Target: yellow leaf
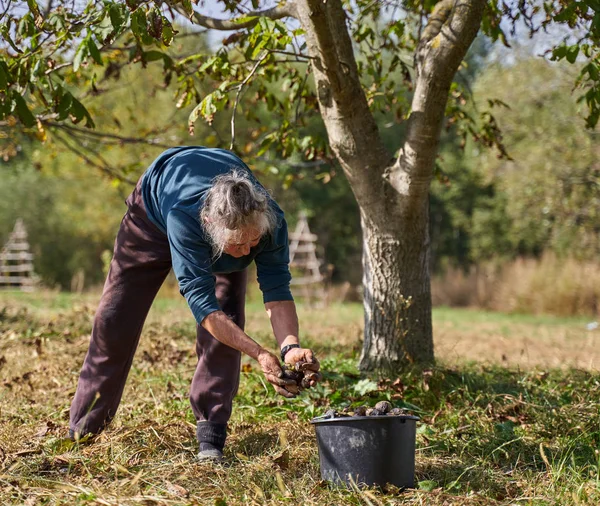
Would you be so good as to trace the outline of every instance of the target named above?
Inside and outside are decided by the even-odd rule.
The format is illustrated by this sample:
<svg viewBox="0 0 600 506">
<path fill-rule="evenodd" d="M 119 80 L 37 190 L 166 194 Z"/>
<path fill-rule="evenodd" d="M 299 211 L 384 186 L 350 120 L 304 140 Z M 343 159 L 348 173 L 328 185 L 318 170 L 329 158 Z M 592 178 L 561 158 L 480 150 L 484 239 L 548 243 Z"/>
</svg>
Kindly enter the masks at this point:
<svg viewBox="0 0 600 506">
<path fill-rule="evenodd" d="M 36 136 L 41 142 L 45 142 L 47 139 L 47 134 L 42 123 L 38 117 L 37 120 L 37 129 Z"/>
</svg>

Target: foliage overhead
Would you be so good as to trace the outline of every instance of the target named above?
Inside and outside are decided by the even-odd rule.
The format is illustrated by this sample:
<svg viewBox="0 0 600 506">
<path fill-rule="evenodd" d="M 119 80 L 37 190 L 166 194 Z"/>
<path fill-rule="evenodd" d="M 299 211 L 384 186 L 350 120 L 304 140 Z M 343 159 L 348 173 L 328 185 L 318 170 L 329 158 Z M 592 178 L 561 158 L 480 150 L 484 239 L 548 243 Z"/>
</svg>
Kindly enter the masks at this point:
<svg viewBox="0 0 600 506">
<path fill-rule="evenodd" d="M 200 118 L 211 125 L 219 111 L 230 109 L 231 120 L 230 146 L 239 150 L 235 137 L 236 114 L 257 122 L 258 128 L 252 144 L 244 146 L 243 151 L 265 157 L 271 150 L 278 158 L 331 159 L 325 136 L 308 128 L 311 116 L 317 116 L 317 89 L 307 80 L 311 67 L 301 26 L 283 20 L 289 18 L 291 2 L 273 7 L 257 0 L 239 2 L 223 1 L 219 4 L 231 20 L 218 20 L 201 15 L 202 3 L 194 6 L 190 0 L 162 2 L 131 0 L 125 2 L 91 1 L 83 6 L 62 1 L 43 4 L 30 0 L 26 2 L 7 2 L 0 15 L 0 29 L 4 43 L 0 51 L 0 127 L 2 134 L 1 154 L 6 160 L 16 154 L 20 139 L 15 132 L 24 131 L 44 142 L 59 126 L 75 138 L 82 136 L 81 127 L 93 129 L 96 121 L 88 106 L 90 100 L 119 78 L 123 67 L 130 65 L 161 65 L 164 86 L 174 88 L 175 106 L 188 112 L 188 126 L 191 134 Z M 427 22 L 439 1 L 360 1 L 344 3 L 364 91 L 373 114 L 390 113 L 395 123 L 403 123 L 409 113 L 413 73 L 412 57 Z M 530 2 L 488 2 L 482 28 L 484 35 L 508 45 L 511 34 L 502 27 L 525 25 L 532 35 L 554 23 L 567 25 L 579 37 L 574 41 L 567 37 L 552 49 L 551 59 L 585 62 L 576 83 L 584 92 L 582 98 L 589 106 L 588 127 L 595 126 L 600 115 L 600 63 L 598 55 L 600 4 L 597 0 Z M 488 109 L 475 118 L 467 110 L 468 91 L 459 79 L 453 84 L 447 110 L 447 121 L 457 126 L 459 134 L 498 148 L 501 156 L 506 156 L 493 114 Z M 170 49 L 174 38 L 198 35 L 197 27 L 228 31 L 219 48 L 207 48 L 205 44 L 179 55 Z M 280 120 L 275 128 L 261 127 L 256 113 L 263 106 Z"/>
</svg>

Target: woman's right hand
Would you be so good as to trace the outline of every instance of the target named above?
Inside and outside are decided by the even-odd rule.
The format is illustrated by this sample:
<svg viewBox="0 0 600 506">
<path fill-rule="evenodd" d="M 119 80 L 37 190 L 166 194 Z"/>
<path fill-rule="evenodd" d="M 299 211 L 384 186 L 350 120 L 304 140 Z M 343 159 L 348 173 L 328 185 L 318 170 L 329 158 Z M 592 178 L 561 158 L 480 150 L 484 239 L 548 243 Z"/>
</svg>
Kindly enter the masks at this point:
<svg viewBox="0 0 600 506">
<path fill-rule="evenodd" d="M 295 394 L 286 390 L 286 386 L 296 386 L 296 382 L 291 379 L 287 380 L 282 377 L 283 372 L 278 358 L 273 354 L 264 349 L 258 355 L 257 360 L 266 378 L 274 387 L 276 392 L 285 397 L 290 398 L 295 397 Z"/>
</svg>

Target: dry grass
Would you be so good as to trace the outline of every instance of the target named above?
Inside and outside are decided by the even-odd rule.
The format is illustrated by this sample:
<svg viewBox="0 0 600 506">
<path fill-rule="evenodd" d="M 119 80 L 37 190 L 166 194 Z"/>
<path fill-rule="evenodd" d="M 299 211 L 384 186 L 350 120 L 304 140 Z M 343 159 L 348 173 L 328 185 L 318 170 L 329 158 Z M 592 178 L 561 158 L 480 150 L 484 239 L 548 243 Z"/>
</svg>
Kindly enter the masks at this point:
<svg viewBox="0 0 600 506">
<path fill-rule="evenodd" d="M 275 397 L 247 359 L 227 447 L 228 464 L 220 468 L 195 463 L 194 422 L 186 395 L 196 361 L 193 354 L 194 328 L 188 312 L 179 300 L 158 299 L 146 326 L 119 412 L 112 426 L 91 444 L 73 445 L 65 439 L 68 410 L 84 355 L 97 295 L 76 298 L 60 295 L 0 295 L 0 302 L 0 499 L 2 505 L 111 505 L 358 504 L 495 505 L 524 504 L 600 504 L 600 462 L 594 451 L 600 447 L 597 406 L 600 401 L 600 378 L 592 372 L 529 369 L 523 372 L 491 366 L 465 365 L 464 359 L 478 358 L 493 361 L 490 344 L 498 333 L 510 342 L 512 331 L 529 336 L 539 352 L 544 343 L 572 339 L 562 332 L 581 321 L 502 316 L 465 311 L 438 310 L 435 315 L 438 351 L 471 329 L 468 345 L 453 357 L 460 366 L 449 366 L 450 351 L 443 352 L 446 364 L 430 371 L 408 371 L 395 378 L 371 382 L 371 388 L 361 393 L 355 388 L 360 378 L 355 367 L 362 316 L 358 305 L 332 306 L 326 310 L 299 308 L 305 335 L 322 357 L 326 381 L 316 390 L 291 402 Z M 313 431 L 307 420 L 331 406 L 337 407 L 353 402 L 372 404 L 381 398 L 415 409 L 422 417 L 418 435 L 417 476 L 421 489 L 409 491 L 347 490 L 330 488 L 320 481 L 317 450 Z M 260 342 L 271 344 L 268 323 L 257 303 L 249 304 L 248 329 Z M 481 348 L 473 351 L 478 334 Z M 480 339 L 486 328 L 490 339 Z"/>
<path fill-rule="evenodd" d="M 470 306 L 498 311 L 535 314 L 551 314 L 559 316 L 586 316 L 591 318 L 600 316 L 600 263 L 578 261 L 572 258 L 560 259 L 551 254 L 546 254 L 540 259 L 518 259 L 510 263 L 498 265 L 492 264 L 476 266 L 466 273 L 458 269 L 450 269 L 442 276 L 435 277 L 432 282 L 433 304 L 455 307 Z"/>
</svg>

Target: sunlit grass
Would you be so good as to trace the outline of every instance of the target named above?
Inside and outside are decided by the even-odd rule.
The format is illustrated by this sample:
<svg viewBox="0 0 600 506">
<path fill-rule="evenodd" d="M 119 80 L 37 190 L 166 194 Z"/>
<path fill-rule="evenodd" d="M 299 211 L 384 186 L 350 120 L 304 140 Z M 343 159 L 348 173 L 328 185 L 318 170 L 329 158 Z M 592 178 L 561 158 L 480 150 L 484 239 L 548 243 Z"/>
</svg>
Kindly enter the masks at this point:
<svg viewBox="0 0 600 506">
<path fill-rule="evenodd" d="M 362 312 L 359 305 L 319 308 L 299 307 L 303 332 L 322 360 L 325 382 L 291 401 L 276 396 L 266 384 L 255 363 L 246 358 L 226 449 L 227 465 L 222 468 L 195 463 L 194 419 L 186 396 L 195 365 L 193 322 L 183 300 L 159 298 L 145 329 L 118 415 L 109 429 L 91 444 L 73 445 L 65 439 L 69 406 L 86 349 L 97 296 L 5 294 L 0 295 L 0 416 L 0 504 L 180 505 L 197 504 L 323 504 L 530 505 L 600 504 L 600 377 L 595 371 L 541 367 L 505 367 L 493 363 L 494 341 L 488 341 L 487 355 L 449 360 L 450 355 L 443 355 L 438 366 L 428 371 L 404 371 L 386 379 L 364 380 L 357 369 Z M 317 447 L 310 419 L 331 407 L 339 409 L 351 403 L 373 404 L 384 399 L 411 409 L 421 417 L 417 439 L 417 490 L 401 492 L 392 489 L 357 491 L 330 488 L 320 481 Z M 491 314 L 478 318 L 477 312 L 442 309 L 434 313 L 436 328 L 445 333 L 437 347 L 468 332 L 489 338 L 519 339 L 526 333 L 538 352 L 549 342 L 559 342 L 566 328 L 580 328 L 580 320 L 532 321 Z M 247 331 L 266 345 L 273 347 L 269 324 L 259 301 L 250 301 Z"/>
</svg>

